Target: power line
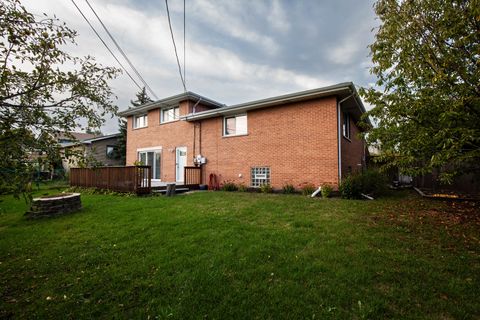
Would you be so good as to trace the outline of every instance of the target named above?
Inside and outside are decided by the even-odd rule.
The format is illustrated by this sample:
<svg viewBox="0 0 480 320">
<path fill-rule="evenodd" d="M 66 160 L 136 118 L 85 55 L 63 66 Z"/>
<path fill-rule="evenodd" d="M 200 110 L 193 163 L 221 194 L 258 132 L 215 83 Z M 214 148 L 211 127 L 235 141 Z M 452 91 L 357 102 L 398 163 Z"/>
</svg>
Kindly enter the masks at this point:
<svg viewBox="0 0 480 320">
<path fill-rule="evenodd" d="M 185 47 L 186 39 L 186 9 L 185 0 L 183 0 L 183 32 L 183 52 L 184 56 L 183 67 L 183 78 L 186 86 L 186 45 Z"/>
<path fill-rule="evenodd" d="M 135 84 L 141 91 L 143 89 L 142 88 L 135 80 L 126 69 L 118 59 L 99 34 L 93 26 L 88 19 L 77 5 L 74 0 L 71 0 L 74 5 L 85 20 L 100 40 L 110 53 L 125 72 L 128 76 Z"/>
<path fill-rule="evenodd" d="M 182 71 L 179 60 L 178 55 L 172 28 L 170 17 L 168 4 L 168 0 L 165 0 L 167 14 L 169 26 L 170 31 L 174 48 L 176 59 L 180 76 L 183 86 L 185 92 L 187 91 L 185 81 L 182 74 Z"/>
<path fill-rule="evenodd" d="M 158 97 L 153 91 L 141 75 L 127 56 L 126 54 L 117 42 L 113 36 L 110 32 L 94 9 L 90 4 L 88 0 L 85 0 L 87 4 L 93 12 L 96 17 L 102 26 L 121 54 L 133 70 L 140 80 L 153 96 L 158 100 Z"/>
</svg>

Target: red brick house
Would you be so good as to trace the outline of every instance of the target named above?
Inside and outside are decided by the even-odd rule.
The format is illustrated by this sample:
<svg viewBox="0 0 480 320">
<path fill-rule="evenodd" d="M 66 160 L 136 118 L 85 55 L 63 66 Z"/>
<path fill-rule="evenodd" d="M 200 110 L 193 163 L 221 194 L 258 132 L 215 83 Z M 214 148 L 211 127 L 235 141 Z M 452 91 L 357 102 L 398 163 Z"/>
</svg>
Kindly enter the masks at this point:
<svg viewBox="0 0 480 320">
<path fill-rule="evenodd" d="M 123 111 L 119 115 L 128 118 L 127 145 L 127 166 L 138 160 L 153 167 L 153 182 L 183 182 L 183 167 L 195 165 L 199 154 L 206 162 L 202 164 L 203 182 L 207 184 L 210 174 L 216 174 L 220 182 L 230 181 L 247 186 L 257 187 L 267 182 L 274 188 L 279 188 L 288 183 L 297 187 L 308 182 L 317 186 L 327 183 L 337 187 L 342 176 L 365 165 L 365 144 L 357 135 L 360 131 L 356 123 L 365 110 L 353 84 L 349 82 L 326 87 L 228 106 L 191 92 L 187 92 Z"/>
</svg>

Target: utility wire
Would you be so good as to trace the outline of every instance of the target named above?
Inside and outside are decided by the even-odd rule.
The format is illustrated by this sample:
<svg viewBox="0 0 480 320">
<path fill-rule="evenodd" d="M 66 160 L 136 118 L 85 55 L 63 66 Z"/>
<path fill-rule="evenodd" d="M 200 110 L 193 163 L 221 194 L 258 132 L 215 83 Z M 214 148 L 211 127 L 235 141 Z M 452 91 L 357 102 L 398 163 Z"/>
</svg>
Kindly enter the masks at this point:
<svg viewBox="0 0 480 320">
<path fill-rule="evenodd" d="M 156 95 L 141 75 L 127 56 L 126 54 L 115 39 L 103 22 L 99 16 L 91 5 L 88 0 L 85 0 L 87 4 L 90 8 L 102 26 L 121 54 L 133 70 L 143 84 L 152 95 L 158 100 L 158 96 Z"/>
<path fill-rule="evenodd" d="M 183 77 L 185 85 L 186 85 L 186 45 L 185 47 L 186 39 L 186 9 L 185 0 L 183 0 L 183 5 L 184 9 L 183 16 L 183 52 L 184 56 L 183 67 Z"/>
<path fill-rule="evenodd" d="M 106 48 L 125 72 L 128 76 L 135 84 L 141 91 L 143 89 L 142 88 L 135 80 L 126 69 L 118 59 L 99 34 L 93 26 L 88 19 L 77 5 L 74 0 L 71 0 L 74 5 L 85 20 L 100 40 Z"/>
<path fill-rule="evenodd" d="M 173 32 L 170 17 L 168 4 L 168 0 L 165 0 L 167 14 L 169 26 L 170 31 L 174 48 L 176 59 L 180 76 L 184 90 L 185 93 L 187 91 L 186 86 L 184 78 L 182 74 L 182 71 L 178 56 L 178 54 L 176 46 Z"/>
</svg>

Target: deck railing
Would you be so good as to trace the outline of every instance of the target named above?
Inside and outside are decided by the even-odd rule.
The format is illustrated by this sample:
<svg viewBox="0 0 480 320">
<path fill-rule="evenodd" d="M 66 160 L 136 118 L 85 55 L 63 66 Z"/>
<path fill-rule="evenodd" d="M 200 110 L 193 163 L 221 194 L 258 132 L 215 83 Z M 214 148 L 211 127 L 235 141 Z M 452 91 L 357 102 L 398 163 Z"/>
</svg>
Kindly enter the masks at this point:
<svg viewBox="0 0 480 320">
<path fill-rule="evenodd" d="M 140 194 L 149 194 L 151 191 L 151 185 L 152 171 L 150 166 L 127 166 L 123 167 L 109 167 L 87 168 L 72 168 L 70 171 L 70 186 L 86 187 L 104 189 L 121 192 L 130 192 Z"/>
<path fill-rule="evenodd" d="M 202 184 L 202 172 L 201 167 L 189 166 L 185 166 L 184 169 L 184 185 L 198 185 Z"/>
</svg>

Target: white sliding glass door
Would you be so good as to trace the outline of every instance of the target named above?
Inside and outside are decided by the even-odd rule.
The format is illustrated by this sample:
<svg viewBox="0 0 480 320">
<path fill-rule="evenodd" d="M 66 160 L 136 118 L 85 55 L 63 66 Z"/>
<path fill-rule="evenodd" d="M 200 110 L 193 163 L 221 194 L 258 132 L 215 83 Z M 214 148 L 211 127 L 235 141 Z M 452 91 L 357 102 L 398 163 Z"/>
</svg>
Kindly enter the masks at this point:
<svg viewBox="0 0 480 320">
<path fill-rule="evenodd" d="M 138 159 L 143 165 L 147 165 L 152 167 L 152 179 L 161 179 L 161 150 L 151 150 L 146 151 L 139 151 L 138 154 Z"/>
</svg>

